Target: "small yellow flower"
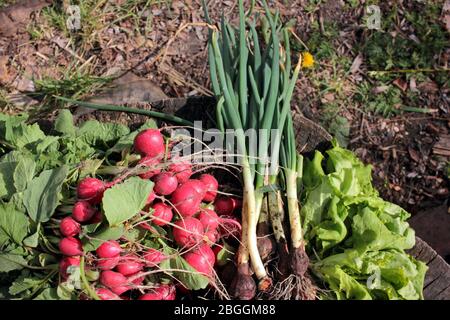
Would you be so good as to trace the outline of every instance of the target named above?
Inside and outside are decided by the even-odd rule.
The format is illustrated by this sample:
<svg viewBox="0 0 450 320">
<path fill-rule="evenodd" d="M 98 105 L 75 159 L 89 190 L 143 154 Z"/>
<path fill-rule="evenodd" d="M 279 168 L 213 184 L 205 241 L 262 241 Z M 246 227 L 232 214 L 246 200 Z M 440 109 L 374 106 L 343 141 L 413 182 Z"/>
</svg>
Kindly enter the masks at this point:
<svg viewBox="0 0 450 320">
<path fill-rule="evenodd" d="M 302 55 L 302 67 L 305 68 L 309 68 L 313 67 L 314 63 L 314 58 L 312 54 L 308 52 L 303 52 Z"/>
</svg>

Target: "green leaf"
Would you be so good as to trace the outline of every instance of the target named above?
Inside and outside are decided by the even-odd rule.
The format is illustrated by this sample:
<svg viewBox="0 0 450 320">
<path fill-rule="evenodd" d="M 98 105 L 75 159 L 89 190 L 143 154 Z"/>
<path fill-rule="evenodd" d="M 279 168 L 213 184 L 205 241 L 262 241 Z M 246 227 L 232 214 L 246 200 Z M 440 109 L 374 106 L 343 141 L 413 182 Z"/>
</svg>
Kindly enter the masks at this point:
<svg viewBox="0 0 450 320">
<path fill-rule="evenodd" d="M 112 187 L 105 192 L 102 200 L 103 208 L 106 218 L 111 226 L 117 225 L 131 218 L 142 210 L 146 203 L 148 195 L 149 195 L 153 188 L 153 182 L 136 177 L 131 177 L 123 182 Z"/>
<path fill-rule="evenodd" d="M 46 253 L 42 253 L 38 255 L 38 259 L 39 263 L 42 267 L 54 264 L 57 264 L 59 261 L 56 256 L 49 254 Z"/>
<path fill-rule="evenodd" d="M 367 250 L 376 251 L 386 249 L 400 249 L 398 250 L 410 249 L 414 244 L 414 231 L 407 227 L 404 233 L 400 233 L 392 232 L 378 216 L 376 212 L 365 206 L 365 208 L 359 211 L 357 215 L 354 216 L 352 224 L 352 237 L 350 238 L 356 248 L 367 251 Z"/>
<path fill-rule="evenodd" d="M 107 144 L 113 142 L 122 137 L 130 133 L 130 131 L 128 127 L 121 124 L 113 123 L 102 123 L 96 120 L 90 120 L 83 123 L 81 127 L 78 130 L 77 134 L 80 139 L 91 145 Z"/>
<path fill-rule="evenodd" d="M 58 153 L 58 151 L 60 147 L 59 140 L 60 142 L 60 137 L 56 136 L 46 136 L 42 139 L 38 141 L 40 142 L 34 144 L 34 149 L 31 151 L 34 151 L 34 154 L 51 153 Z"/>
<path fill-rule="evenodd" d="M 144 238 L 147 233 L 147 231 L 141 228 L 135 228 L 127 230 L 124 234 L 124 238 L 133 243 L 134 242 L 138 242 L 139 240 L 144 239 Z"/>
<path fill-rule="evenodd" d="M 218 252 L 216 262 L 218 266 L 223 266 L 227 264 L 228 262 L 232 261 L 234 254 L 235 256 L 234 248 L 226 243 L 224 243 L 223 248 Z"/>
<path fill-rule="evenodd" d="M 21 125 L 16 126 L 12 126 L 8 128 L 8 123 L 7 126 L 7 130 L 5 136 L 6 141 L 13 145 L 15 148 L 20 149 L 30 145 L 30 144 L 38 141 L 45 138 L 45 134 L 40 128 L 38 124 L 28 125 L 24 123 L 19 124 Z"/>
<path fill-rule="evenodd" d="M 24 205 L 23 204 L 23 192 L 19 193 L 15 193 L 10 199 L 9 204 L 14 205 L 18 211 L 25 212 L 26 212 L 26 209 Z"/>
<path fill-rule="evenodd" d="M 324 171 L 322 167 L 322 161 L 324 158 L 323 154 L 319 151 L 316 150 L 314 154 L 313 160 L 305 159 L 304 163 L 304 167 L 303 180 L 306 188 L 314 188 L 320 183 L 321 177 L 325 175 Z"/>
<path fill-rule="evenodd" d="M 67 272 L 69 276 L 65 282 L 67 284 L 67 288 L 71 288 L 78 289 L 78 290 L 82 289 L 81 272 L 81 271 L 79 266 L 72 265 L 67 268 Z"/>
<path fill-rule="evenodd" d="M 79 173 L 79 179 L 92 175 L 96 175 L 95 174 L 98 169 L 102 164 L 104 160 L 105 159 L 88 159 L 84 161 L 82 161 L 81 166 Z"/>
<path fill-rule="evenodd" d="M 99 227 L 103 225 L 102 221 L 97 223 L 94 223 L 82 226 L 83 232 L 86 234 L 90 234 L 95 232 Z"/>
<path fill-rule="evenodd" d="M 44 171 L 37 177 L 32 180 L 24 193 L 24 204 L 27 209 L 28 213 L 34 222 L 45 222 L 50 219 L 59 203 L 61 196 L 60 194 L 63 183 L 68 173 L 68 169 L 66 165 L 61 167 Z"/>
<path fill-rule="evenodd" d="M 55 130 L 63 134 L 70 135 L 74 135 L 76 131 L 76 127 L 74 125 L 73 117 L 70 111 L 66 109 L 62 109 L 64 110 L 60 110 L 58 116 L 55 121 Z"/>
<path fill-rule="evenodd" d="M 97 249 L 103 242 L 110 240 L 116 240 L 120 238 L 124 233 L 125 229 L 123 225 L 112 227 L 105 225 L 104 227 L 92 234 L 90 234 L 82 239 L 83 247 L 85 251 L 93 251 Z"/>
<path fill-rule="evenodd" d="M 187 272 L 175 271 L 174 273 L 177 278 L 182 282 L 185 287 L 191 290 L 198 290 L 206 288 L 209 284 L 209 280 L 206 276 L 201 274 L 186 262 L 186 260 L 180 256 L 179 256 L 172 260 L 172 265 L 174 269 L 184 270 Z"/>
<path fill-rule="evenodd" d="M 57 289 L 55 288 L 45 288 L 40 294 L 36 296 L 33 300 L 60 300 L 60 298 L 57 292 Z"/>
<path fill-rule="evenodd" d="M 360 283 L 353 277 L 345 272 L 338 266 L 331 266 L 320 269 L 322 275 L 328 283 L 330 287 L 334 292 L 338 300 L 346 299 L 355 300 L 373 300 L 368 290 L 364 285 Z"/>
<path fill-rule="evenodd" d="M 96 281 L 98 280 L 100 276 L 100 272 L 97 270 L 87 269 L 86 271 L 85 269 L 85 274 L 86 278 L 89 282 Z"/>
<path fill-rule="evenodd" d="M 3 139 L 7 134 L 11 134 L 12 127 L 13 128 L 19 126 L 20 124 L 25 122 L 28 118 L 28 114 L 24 113 L 16 115 L 11 115 L 3 113 L 0 113 L 0 135 Z"/>
<path fill-rule="evenodd" d="M 13 282 L 9 289 L 9 293 L 12 295 L 17 295 L 21 293 L 30 289 L 32 289 L 38 286 L 42 283 L 43 280 L 38 278 L 34 278 L 22 276 L 20 276 Z"/>
<path fill-rule="evenodd" d="M 0 197 L 6 197 L 8 200 L 16 191 L 14 185 L 14 178 L 13 176 L 18 162 L 7 161 L 3 161 L 1 162 L 0 163 Z"/>
<path fill-rule="evenodd" d="M 74 293 L 74 289 L 72 285 L 67 282 L 64 282 L 59 284 L 56 290 L 57 296 L 59 300 L 76 300 L 76 296 Z"/>
<path fill-rule="evenodd" d="M 13 174 L 14 185 L 17 192 L 21 192 L 25 190 L 28 184 L 34 176 L 36 167 L 36 163 L 30 158 L 23 157 L 19 160 Z"/>
<path fill-rule="evenodd" d="M 160 268 L 172 274 L 187 288 L 191 290 L 198 290 L 203 289 L 207 287 L 209 283 L 209 279 L 204 275 L 200 273 L 188 264 L 184 258 L 177 254 L 175 250 L 166 247 L 164 251 L 173 258 L 167 259 L 160 263 Z M 181 270 L 179 271 L 171 271 L 173 270 Z"/>
<path fill-rule="evenodd" d="M 0 207 L 0 237 L 3 241 L 7 237 L 12 241 L 19 245 L 21 245 L 28 232 L 29 222 L 28 217 L 24 213 L 19 211 L 12 205 L 2 204 Z M 1 240 L 0 241 L 0 246 L 4 245 Z"/>
<path fill-rule="evenodd" d="M 35 248 L 38 246 L 39 242 L 39 235 L 40 229 L 40 225 L 39 223 L 36 227 L 35 232 L 23 240 L 23 244 L 26 246 L 33 248 Z"/>
<path fill-rule="evenodd" d="M 83 140 L 77 137 L 73 136 L 65 136 L 60 138 L 64 148 L 62 157 L 61 162 L 65 164 L 77 164 L 82 161 L 91 158 L 95 157 L 96 150 Z"/>
<path fill-rule="evenodd" d="M 304 179 L 305 185 L 301 214 L 304 218 L 305 237 L 308 243 L 307 250 L 314 254 L 313 267 L 315 274 L 324 280 L 336 299 L 423 299 L 423 286 L 426 266 L 406 254 L 405 250 L 414 247 L 415 236 L 407 221 L 410 215 L 399 206 L 385 201 L 380 197 L 371 182 L 371 167 L 363 164 L 351 151 L 339 147 L 336 141 L 333 141 L 334 147 L 327 151 L 326 173 L 323 169 L 322 158 L 317 151 L 313 160 L 307 162 L 305 168 L 308 179 Z"/>
<path fill-rule="evenodd" d="M 24 265 L 27 265 L 27 261 L 23 258 L 23 256 L 10 253 L 0 253 L 0 272 L 8 272 L 14 270 L 18 270 L 23 269 Z"/>
</svg>

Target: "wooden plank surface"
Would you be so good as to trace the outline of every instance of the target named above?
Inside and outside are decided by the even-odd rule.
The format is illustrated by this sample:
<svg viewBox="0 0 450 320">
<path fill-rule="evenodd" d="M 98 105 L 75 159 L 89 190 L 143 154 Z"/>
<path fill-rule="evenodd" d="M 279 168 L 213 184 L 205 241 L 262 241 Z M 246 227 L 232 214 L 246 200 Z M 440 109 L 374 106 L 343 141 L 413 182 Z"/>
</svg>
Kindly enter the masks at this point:
<svg viewBox="0 0 450 320">
<path fill-rule="evenodd" d="M 450 300 L 450 266 L 440 255 L 424 241 L 417 237 L 416 238 L 416 246 L 408 252 L 417 259 L 426 263 L 429 269 L 426 274 L 424 284 L 424 298 L 427 300 Z"/>
</svg>

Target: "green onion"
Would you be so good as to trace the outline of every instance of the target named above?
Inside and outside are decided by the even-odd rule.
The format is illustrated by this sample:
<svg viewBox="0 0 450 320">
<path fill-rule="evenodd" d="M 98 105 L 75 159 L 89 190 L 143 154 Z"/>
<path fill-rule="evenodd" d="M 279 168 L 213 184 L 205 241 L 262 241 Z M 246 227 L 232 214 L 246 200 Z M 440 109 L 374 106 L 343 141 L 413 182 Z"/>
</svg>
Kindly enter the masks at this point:
<svg viewBox="0 0 450 320">
<path fill-rule="evenodd" d="M 104 104 L 90 103 L 88 102 L 75 100 L 58 96 L 54 96 L 54 98 L 70 103 L 75 104 L 80 106 L 97 110 L 108 111 L 124 112 L 129 113 L 139 114 L 161 119 L 171 122 L 186 126 L 190 126 L 193 127 L 194 125 L 192 122 L 176 116 L 159 112 L 123 106 Z"/>
<path fill-rule="evenodd" d="M 234 29 L 222 17 L 220 32 L 211 29 L 208 46 L 211 78 L 214 92 L 218 99 L 216 114 L 219 128 L 224 134 L 227 129 L 234 129 L 237 137 L 238 152 L 241 156 L 244 204 L 243 209 L 243 229 L 238 258 L 238 272 L 235 279 L 248 281 L 248 274 L 241 274 L 247 272 L 249 262 L 259 282 L 258 286 L 261 291 L 267 291 L 272 283 L 258 251 L 257 240 L 257 229 L 258 221 L 272 224 L 278 244 L 278 251 L 283 250 L 284 257 L 287 257 L 286 238 L 283 228 L 284 211 L 288 213 L 291 232 L 291 247 L 294 252 L 303 248 L 303 243 L 297 187 L 300 167 L 297 153 L 290 105 L 296 81 L 300 72 L 301 60 L 292 71 L 288 30 L 282 27 L 278 11 L 273 16 L 265 0 L 263 2 L 268 29 L 263 51 L 259 40 L 255 22 L 248 21 L 252 8 L 246 17 L 244 11 L 243 0 L 239 0 L 239 20 L 238 37 L 235 36 Z M 257 141 L 257 160 L 255 166 L 249 162 L 249 153 L 253 148 L 245 138 L 244 131 L 251 128 L 260 130 Z M 265 160 L 271 151 L 274 171 L 267 174 L 268 165 Z M 285 190 L 267 190 L 270 185 L 278 185 L 278 181 L 284 182 Z M 266 211 L 261 210 L 266 199 L 270 211 L 268 217 Z M 280 133 L 274 138 L 269 135 L 270 129 L 276 129 Z M 283 191 L 286 192 L 287 208 L 283 207 Z M 282 170 L 278 169 L 281 161 Z M 284 43 L 284 51 L 280 48 Z M 249 32 L 245 31 L 248 25 Z"/>
</svg>

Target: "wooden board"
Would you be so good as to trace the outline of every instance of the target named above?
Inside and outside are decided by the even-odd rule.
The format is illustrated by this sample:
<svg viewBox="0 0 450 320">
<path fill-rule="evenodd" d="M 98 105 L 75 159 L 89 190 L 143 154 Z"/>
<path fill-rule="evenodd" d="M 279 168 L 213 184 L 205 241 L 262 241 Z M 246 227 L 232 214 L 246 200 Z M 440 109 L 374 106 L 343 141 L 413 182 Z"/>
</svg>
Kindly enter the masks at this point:
<svg viewBox="0 0 450 320">
<path fill-rule="evenodd" d="M 450 300 L 450 265 L 432 248 L 424 241 L 417 237 L 416 238 L 416 246 L 408 252 L 417 259 L 426 263 L 429 269 L 426 274 L 424 284 L 424 298 L 427 300 Z"/>
<path fill-rule="evenodd" d="M 426 274 L 424 285 L 424 297 L 428 300 L 450 300 L 450 266 L 424 241 L 416 236 L 416 244 L 414 248 L 408 251 L 411 255 L 427 264 L 429 268 Z M 134 104 L 133 107 L 163 111 L 166 113 L 174 114 L 192 121 L 197 120 L 204 120 L 203 127 L 212 125 L 214 116 L 214 100 L 207 97 L 194 97 L 192 98 L 184 98 L 170 99 L 151 104 L 147 103 Z M 317 149 L 323 150 L 329 147 L 331 136 L 326 130 L 314 122 L 299 114 L 294 114 L 293 117 L 296 133 L 297 147 L 300 152 L 308 154 Z M 121 112 L 114 113 L 108 112 L 93 111 L 86 112 L 87 110 L 83 108 L 78 110 L 79 117 L 76 122 L 82 122 L 89 119 L 97 119 L 103 121 L 108 121 L 117 122 L 129 125 L 132 128 L 136 128 L 148 118 L 145 116 L 125 113 Z"/>
</svg>

